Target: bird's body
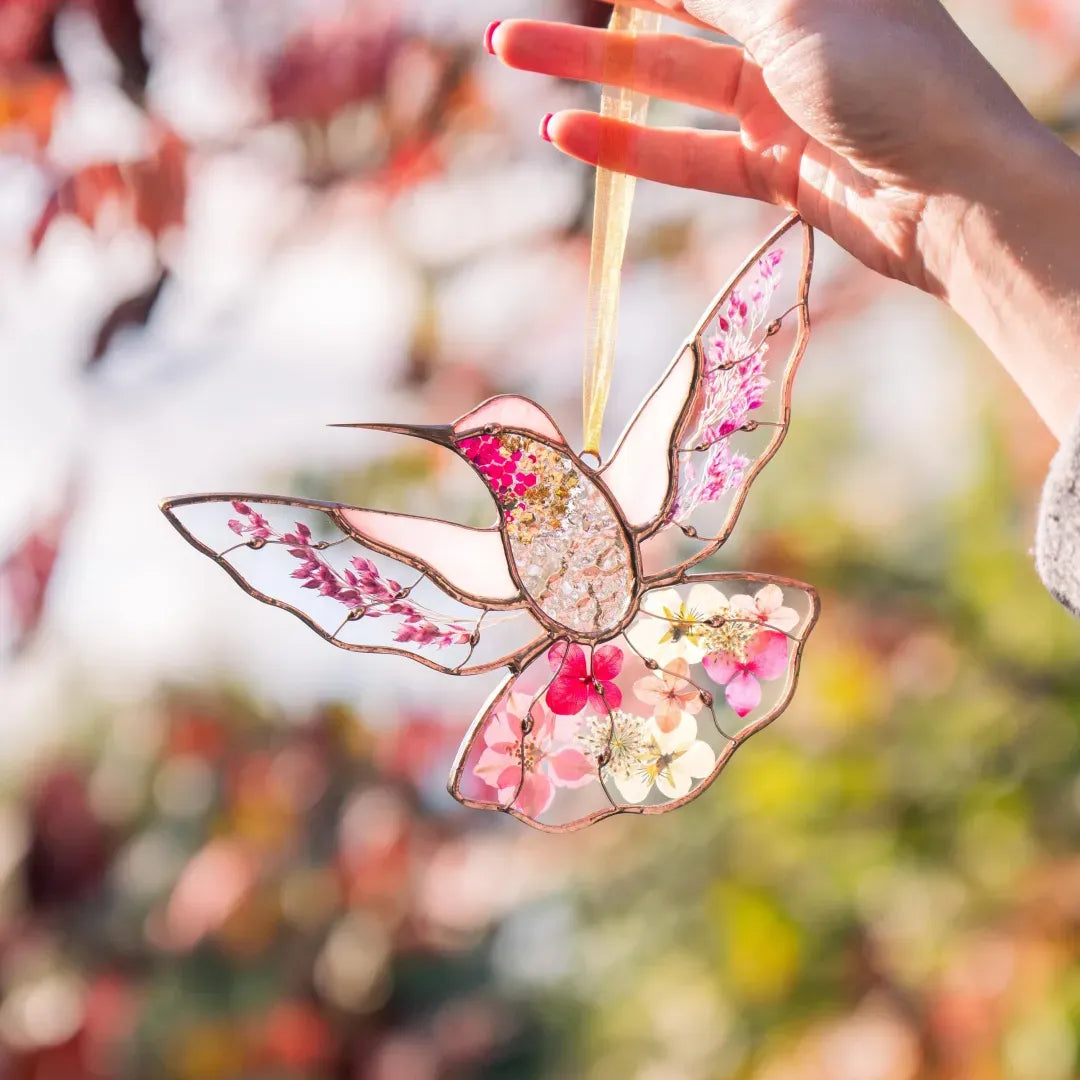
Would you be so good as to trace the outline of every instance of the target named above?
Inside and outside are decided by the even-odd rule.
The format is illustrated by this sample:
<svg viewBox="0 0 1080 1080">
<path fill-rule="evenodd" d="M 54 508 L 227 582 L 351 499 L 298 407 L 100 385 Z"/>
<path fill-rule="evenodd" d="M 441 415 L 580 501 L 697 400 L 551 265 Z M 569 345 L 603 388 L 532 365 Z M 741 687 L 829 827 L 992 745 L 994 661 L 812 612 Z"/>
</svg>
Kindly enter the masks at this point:
<svg viewBox="0 0 1080 1080">
<path fill-rule="evenodd" d="M 609 633 L 620 626 L 634 602 L 636 577 L 631 544 L 611 499 L 570 453 L 524 432 L 504 431 L 461 439 L 459 447 L 487 484 L 502 511 L 511 570 L 542 620 L 589 636 Z"/>
</svg>

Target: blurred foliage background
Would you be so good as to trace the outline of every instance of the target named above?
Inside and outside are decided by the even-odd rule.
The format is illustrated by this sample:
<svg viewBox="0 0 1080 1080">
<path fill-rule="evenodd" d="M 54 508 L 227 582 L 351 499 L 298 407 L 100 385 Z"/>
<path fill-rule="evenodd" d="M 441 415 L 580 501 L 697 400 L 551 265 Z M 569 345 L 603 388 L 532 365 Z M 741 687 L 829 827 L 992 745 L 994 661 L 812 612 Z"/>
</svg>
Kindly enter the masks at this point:
<svg viewBox="0 0 1080 1080">
<path fill-rule="evenodd" d="M 472 519 L 483 509 L 467 476 L 438 457 L 323 427 L 336 420 L 453 418 L 492 391 L 530 392 L 574 429 L 584 325 L 591 176 L 534 138 L 540 115 L 596 93 L 498 69 L 480 46 L 489 19 L 532 14 L 604 24 L 604 4 L 550 0 L 366 3 L 356 0 L 0 0 L 0 628 L 3 758 L 0 780 L 0 1077 L 16 1080 L 584 1077 L 600 1080 L 1068 1080 L 1080 1071 L 1080 630 L 1041 591 L 1028 556 L 1038 489 L 1053 443 L 971 336 L 929 301 L 867 275 L 825 242 L 814 300 L 818 330 L 799 382 L 790 442 L 756 488 L 722 565 L 790 574 L 820 586 L 826 605 L 795 706 L 737 757 L 710 794 L 669 819 L 614 821 L 576 837 L 547 837 L 458 809 L 441 788 L 455 744 L 490 687 L 339 654 L 287 619 L 253 603 L 177 540 L 155 509 L 157 498 L 190 490 L 269 490 Z M 613 428 L 631 411 L 716 289 L 777 217 L 757 207 L 642 186 L 626 276 Z M 1040 117 L 1070 140 L 1080 137 L 1080 22 L 1072 0 L 954 0 L 953 12 Z M 717 122 L 658 102 L 655 122 Z"/>
</svg>

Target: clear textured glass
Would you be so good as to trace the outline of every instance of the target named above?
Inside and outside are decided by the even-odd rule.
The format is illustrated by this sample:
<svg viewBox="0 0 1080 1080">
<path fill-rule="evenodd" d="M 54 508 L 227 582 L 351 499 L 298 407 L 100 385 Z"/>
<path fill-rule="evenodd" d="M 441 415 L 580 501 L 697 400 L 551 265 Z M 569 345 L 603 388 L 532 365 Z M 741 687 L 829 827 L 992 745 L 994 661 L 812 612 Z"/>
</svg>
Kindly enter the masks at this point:
<svg viewBox="0 0 1080 1080">
<path fill-rule="evenodd" d="M 486 482 L 501 507 L 514 564 L 527 594 L 548 618 L 569 630 L 592 635 L 618 626 L 631 607 L 635 584 L 629 539 L 615 509 L 600 487 L 564 451 L 519 433 L 504 431 L 463 441 L 462 449 Z"/>
</svg>

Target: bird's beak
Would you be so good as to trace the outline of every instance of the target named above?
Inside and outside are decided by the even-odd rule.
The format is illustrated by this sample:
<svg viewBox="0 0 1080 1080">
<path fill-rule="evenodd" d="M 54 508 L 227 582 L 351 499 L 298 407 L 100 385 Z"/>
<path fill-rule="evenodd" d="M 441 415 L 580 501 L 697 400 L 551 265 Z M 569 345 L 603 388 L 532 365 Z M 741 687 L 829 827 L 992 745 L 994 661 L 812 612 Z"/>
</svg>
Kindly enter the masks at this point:
<svg viewBox="0 0 1080 1080">
<path fill-rule="evenodd" d="M 382 424 L 338 424 L 331 427 L 347 428 L 399 434 L 422 439 L 429 442 L 452 449 L 457 451 L 457 446 L 454 440 L 454 428 L 449 425 L 404 425 Z"/>
</svg>

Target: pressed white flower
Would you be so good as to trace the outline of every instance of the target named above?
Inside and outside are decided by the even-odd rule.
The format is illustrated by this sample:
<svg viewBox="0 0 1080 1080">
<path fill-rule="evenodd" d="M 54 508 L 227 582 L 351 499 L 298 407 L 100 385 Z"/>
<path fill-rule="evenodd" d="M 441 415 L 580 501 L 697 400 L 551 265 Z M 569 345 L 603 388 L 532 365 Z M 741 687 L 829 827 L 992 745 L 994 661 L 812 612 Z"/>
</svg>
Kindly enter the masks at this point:
<svg viewBox="0 0 1080 1080">
<path fill-rule="evenodd" d="M 611 772 L 617 788 L 627 802 L 636 805 L 647 799 L 654 786 L 667 798 L 673 800 L 685 797 L 693 790 L 695 780 L 703 780 L 711 774 L 716 764 L 715 753 L 707 743 L 697 738 L 698 730 L 697 722 L 692 716 L 684 716 L 683 721 L 672 731 L 665 734 L 653 720 L 647 721 L 648 740 L 638 755 L 635 767 L 624 775 Z"/>
<path fill-rule="evenodd" d="M 596 761 L 606 758 L 605 771 L 615 778 L 629 778 L 639 766 L 642 754 L 649 749 L 651 742 L 651 732 L 646 718 L 616 709 L 608 715 L 585 717 L 577 734 L 577 743 L 586 756 Z"/>
<path fill-rule="evenodd" d="M 691 665 L 699 663 L 708 651 L 706 640 L 709 620 L 728 609 L 728 600 L 722 592 L 711 585 L 700 584 L 693 586 L 685 598 L 674 588 L 650 594 L 643 600 L 641 616 L 626 634 L 632 646 L 643 656 L 663 666 L 680 659 Z"/>
</svg>

